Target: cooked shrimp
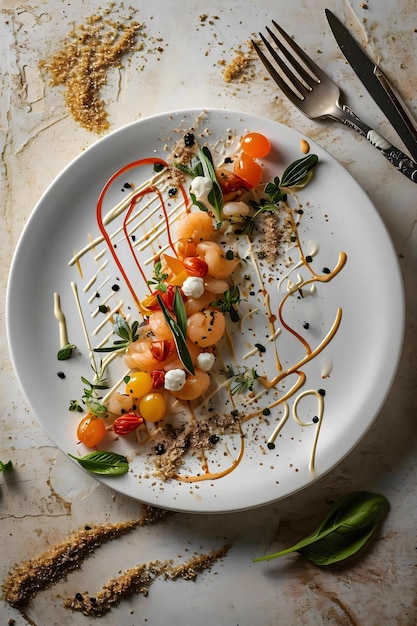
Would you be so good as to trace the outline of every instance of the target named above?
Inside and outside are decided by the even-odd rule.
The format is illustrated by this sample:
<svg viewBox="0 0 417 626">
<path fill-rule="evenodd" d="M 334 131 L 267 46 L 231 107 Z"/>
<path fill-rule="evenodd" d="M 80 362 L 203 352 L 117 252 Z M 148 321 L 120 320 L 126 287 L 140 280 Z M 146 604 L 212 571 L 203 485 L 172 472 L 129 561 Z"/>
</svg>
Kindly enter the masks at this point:
<svg viewBox="0 0 417 626">
<path fill-rule="evenodd" d="M 222 338 L 225 330 L 225 320 L 224 316 L 221 312 L 214 309 L 207 309 L 190 315 L 187 321 L 187 334 L 190 340 L 201 347 L 206 347 L 214 345 Z"/>
<path fill-rule="evenodd" d="M 188 375 L 184 387 L 178 391 L 171 391 L 172 395 L 178 399 L 183 400 L 193 400 L 199 398 L 208 388 L 210 384 L 210 376 L 202 370 L 195 368 L 195 375 Z"/>
<path fill-rule="evenodd" d="M 200 298 L 194 298 L 190 297 L 184 302 L 187 317 L 193 314 L 206 308 L 218 298 L 213 292 L 206 290 Z"/>
<path fill-rule="evenodd" d="M 154 370 L 162 369 L 168 363 L 172 361 L 176 358 L 176 351 L 172 352 L 165 360 L 161 361 L 154 357 L 150 349 L 151 345 L 151 340 L 147 339 L 141 339 L 130 344 L 125 358 L 125 362 L 128 368 L 147 372 L 151 372 Z"/>
<path fill-rule="evenodd" d="M 112 415 L 120 415 L 131 410 L 134 404 L 135 400 L 131 395 L 123 394 L 116 392 L 111 395 L 106 406 L 107 406 L 108 412 Z"/>
<path fill-rule="evenodd" d="M 205 289 L 212 293 L 217 295 L 225 293 L 229 289 L 230 285 L 224 280 L 216 279 L 211 276 L 207 275 L 204 279 L 204 283 Z"/>
<path fill-rule="evenodd" d="M 228 277 L 233 271 L 238 263 L 238 259 L 231 259 L 229 260 L 225 258 L 223 250 L 220 245 L 215 242 L 209 241 L 203 241 L 197 245 L 197 254 L 205 260 L 208 266 L 208 273 L 216 279 L 223 279 Z"/>
<path fill-rule="evenodd" d="M 161 310 L 157 310 L 149 316 L 148 324 L 149 328 L 153 333 L 158 340 L 172 340 L 172 333 L 163 313 Z"/>
<path fill-rule="evenodd" d="M 178 239 L 190 239 L 195 242 L 207 240 L 212 236 L 214 229 L 212 219 L 208 213 L 201 211 L 199 212 L 189 212 L 182 215 L 178 223 L 176 232 Z"/>
</svg>

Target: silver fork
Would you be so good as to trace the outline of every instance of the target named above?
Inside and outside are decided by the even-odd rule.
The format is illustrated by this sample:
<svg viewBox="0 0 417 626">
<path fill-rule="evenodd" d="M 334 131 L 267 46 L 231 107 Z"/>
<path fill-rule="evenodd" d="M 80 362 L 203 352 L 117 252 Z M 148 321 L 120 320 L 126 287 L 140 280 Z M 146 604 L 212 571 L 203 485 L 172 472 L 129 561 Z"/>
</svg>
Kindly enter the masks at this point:
<svg viewBox="0 0 417 626">
<path fill-rule="evenodd" d="M 395 147 L 385 138 L 366 124 L 345 104 L 340 103 L 341 93 L 339 88 L 276 22 L 272 19 L 272 23 L 280 37 L 267 27 L 266 29 L 275 47 L 260 32 L 260 37 L 268 52 L 269 56 L 263 53 L 258 44 L 252 40 L 253 46 L 264 65 L 271 76 L 291 102 L 303 113 L 312 120 L 327 118 L 340 122 L 352 128 L 365 137 L 402 173 L 413 181 L 417 183 L 417 164 L 399 149 Z"/>
</svg>

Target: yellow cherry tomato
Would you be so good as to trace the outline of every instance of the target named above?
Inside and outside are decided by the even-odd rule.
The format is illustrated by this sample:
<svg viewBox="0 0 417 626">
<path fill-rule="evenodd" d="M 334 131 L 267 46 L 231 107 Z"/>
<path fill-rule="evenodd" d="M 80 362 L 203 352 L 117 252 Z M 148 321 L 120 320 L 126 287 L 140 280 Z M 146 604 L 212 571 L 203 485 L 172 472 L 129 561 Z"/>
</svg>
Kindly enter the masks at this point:
<svg viewBox="0 0 417 626">
<path fill-rule="evenodd" d="M 106 430 L 103 420 L 92 415 L 86 415 L 80 422 L 77 429 L 77 437 L 79 441 L 88 447 L 94 447 L 99 444 L 104 437 Z"/>
<path fill-rule="evenodd" d="M 126 384 L 126 394 L 133 396 L 135 398 L 141 398 L 150 392 L 153 386 L 153 381 L 152 377 L 150 373 L 146 372 L 139 371 L 134 373 L 130 375 L 130 379 Z"/>
<path fill-rule="evenodd" d="M 166 410 L 166 402 L 164 397 L 162 394 L 153 392 L 154 393 L 149 393 L 143 397 L 141 399 L 139 403 L 139 412 L 143 419 L 150 422 L 154 422 L 158 421 L 164 417 Z"/>
</svg>

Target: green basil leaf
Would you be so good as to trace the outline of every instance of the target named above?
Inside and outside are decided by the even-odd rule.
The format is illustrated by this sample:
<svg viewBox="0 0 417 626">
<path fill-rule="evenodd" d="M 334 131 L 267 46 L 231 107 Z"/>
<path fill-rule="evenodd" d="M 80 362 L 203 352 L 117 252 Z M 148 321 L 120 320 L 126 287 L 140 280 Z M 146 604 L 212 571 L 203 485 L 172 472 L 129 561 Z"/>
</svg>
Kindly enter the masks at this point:
<svg viewBox="0 0 417 626">
<path fill-rule="evenodd" d="M 200 151 L 199 154 L 203 169 L 204 176 L 211 179 L 212 183 L 212 189 L 208 195 L 208 199 L 215 211 L 219 227 L 223 221 L 223 215 L 222 211 L 223 203 L 223 194 L 215 172 L 212 157 L 210 151 L 207 147 L 203 147 Z"/>
<path fill-rule="evenodd" d="M 126 457 L 109 451 L 96 451 L 81 457 L 77 457 L 73 455 L 69 454 L 69 456 L 77 461 L 83 468 L 92 473 L 103 475 L 121 475 L 127 473 L 129 469 L 129 465 Z"/>
<path fill-rule="evenodd" d="M 198 201 L 195 195 L 195 194 L 190 191 L 190 196 L 193 204 L 198 207 L 201 211 L 206 212 L 208 212 L 208 209 L 202 202 Z"/>
<path fill-rule="evenodd" d="M 306 184 L 308 181 L 312 171 L 318 163 L 318 158 L 316 154 L 312 154 L 295 161 L 287 167 L 282 176 L 280 187 L 290 188 Z"/>
<path fill-rule="evenodd" d="M 57 359 L 60 360 L 67 360 L 71 358 L 73 349 L 77 348 L 76 347 L 75 345 L 71 344 L 67 344 L 57 352 Z"/>
<path fill-rule="evenodd" d="M 183 299 L 181 295 L 180 289 L 176 286 L 175 291 L 173 306 L 174 312 L 176 317 L 177 323 L 185 338 L 187 331 L 187 318 L 186 311 Z"/>
<path fill-rule="evenodd" d="M 356 553 L 366 543 L 390 508 L 388 501 L 383 495 L 364 492 L 354 492 L 339 498 L 332 504 L 320 525 L 308 536 L 291 547 L 271 555 L 252 559 L 256 562 L 271 559 L 296 551 L 306 559 L 317 565 L 327 565 L 341 561 Z"/>
<path fill-rule="evenodd" d="M 187 346 L 185 337 L 179 325 L 175 321 L 169 313 L 161 297 L 157 294 L 157 299 L 163 313 L 166 321 L 170 327 L 180 360 L 188 372 L 193 375 L 195 374 L 195 370 L 192 361 L 190 353 Z"/>
</svg>

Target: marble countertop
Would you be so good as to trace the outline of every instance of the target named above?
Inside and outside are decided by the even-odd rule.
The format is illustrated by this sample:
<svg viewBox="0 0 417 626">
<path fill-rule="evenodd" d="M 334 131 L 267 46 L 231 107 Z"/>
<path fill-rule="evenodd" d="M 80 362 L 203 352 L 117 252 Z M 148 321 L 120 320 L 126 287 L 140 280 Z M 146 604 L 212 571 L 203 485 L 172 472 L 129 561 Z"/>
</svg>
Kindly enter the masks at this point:
<svg viewBox="0 0 417 626">
<path fill-rule="evenodd" d="M 329 30 L 323 9 L 330 8 L 354 30 L 399 89 L 411 110 L 417 116 L 417 6 L 412 2 L 317 0 L 221 2 L 142 0 L 131 7 L 93 2 L 0 0 L 1 66 L 0 115 L 1 171 L 1 319 L 5 330 L 5 300 L 9 266 L 21 232 L 38 198 L 61 170 L 100 136 L 83 128 L 69 113 L 62 89 L 51 85 L 38 65 L 61 47 L 70 30 L 96 12 L 108 9 L 121 22 L 131 16 L 142 24 L 143 48 L 107 72 L 107 83 L 102 92 L 111 130 L 153 114 L 182 108 L 209 107 L 239 110 L 273 119 L 300 131 L 330 152 L 353 176 L 374 203 L 393 240 L 403 274 L 406 302 L 405 340 L 397 375 L 376 421 L 354 450 L 334 469 L 313 485 L 276 503 L 255 510 L 218 516 L 175 513 L 153 526 L 142 527 L 103 546 L 65 579 L 37 593 L 21 613 L 0 599 L 1 624 L 91 624 L 91 619 L 63 608 L 63 598 L 87 589 L 92 596 L 123 569 L 154 559 L 186 558 L 231 544 L 228 554 L 192 581 L 156 579 L 147 596 L 133 595 L 100 619 L 100 625 L 220 624 L 224 626 L 349 624 L 357 626 L 387 624 L 413 626 L 417 623 L 416 581 L 417 469 L 417 331 L 415 278 L 417 266 L 417 198 L 415 185 L 396 171 L 367 141 L 337 123 L 309 121 L 279 94 L 257 61 L 248 79 L 226 82 L 222 72 L 239 50 L 246 54 L 248 40 L 276 18 L 342 87 L 348 104 L 366 121 L 401 148 L 402 143 L 343 58 Z M 1 334 L 0 369 L 1 424 L 0 461 L 13 463 L 13 471 L 0 473 L 1 582 L 16 563 L 38 556 L 84 525 L 133 520 L 141 515 L 141 504 L 108 489 L 75 467 L 46 435 L 26 401 L 11 364 L 5 331 Z M 352 563 L 320 569 L 294 554 L 268 563 L 251 563 L 254 556 L 292 544 L 314 527 L 334 498 L 359 489 L 385 494 L 391 509 L 371 549 Z"/>
</svg>

